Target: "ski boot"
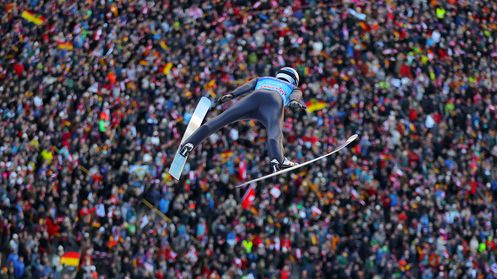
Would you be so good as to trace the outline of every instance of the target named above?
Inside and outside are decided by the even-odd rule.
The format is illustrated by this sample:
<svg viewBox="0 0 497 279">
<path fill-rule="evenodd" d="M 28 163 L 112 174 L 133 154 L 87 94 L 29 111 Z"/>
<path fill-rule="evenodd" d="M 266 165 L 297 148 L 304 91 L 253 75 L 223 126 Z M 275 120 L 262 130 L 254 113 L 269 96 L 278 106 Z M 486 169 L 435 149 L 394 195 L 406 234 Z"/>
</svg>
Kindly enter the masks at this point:
<svg viewBox="0 0 497 279">
<path fill-rule="evenodd" d="M 189 156 L 189 155 L 193 149 L 194 148 L 193 144 L 190 143 L 186 143 L 182 145 L 179 152 L 181 156 L 185 157 L 185 158 Z"/>
<path fill-rule="evenodd" d="M 289 159 L 285 157 L 283 163 L 281 163 L 275 158 L 271 160 L 271 169 L 275 172 L 294 166 L 298 165 L 298 163 L 293 162 L 289 160 Z"/>
</svg>

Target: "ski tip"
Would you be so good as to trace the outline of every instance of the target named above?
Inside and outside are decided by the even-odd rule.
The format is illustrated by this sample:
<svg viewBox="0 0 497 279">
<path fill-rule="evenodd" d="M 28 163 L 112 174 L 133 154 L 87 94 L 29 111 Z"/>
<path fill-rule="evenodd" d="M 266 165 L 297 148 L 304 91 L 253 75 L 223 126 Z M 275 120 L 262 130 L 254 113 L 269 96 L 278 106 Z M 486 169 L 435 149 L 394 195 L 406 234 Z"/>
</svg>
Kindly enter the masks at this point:
<svg viewBox="0 0 497 279">
<path fill-rule="evenodd" d="M 347 144 L 352 142 L 356 140 L 358 137 L 358 136 L 359 135 L 355 134 L 353 135 L 347 139 Z"/>
<path fill-rule="evenodd" d="M 215 103 L 209 98 L 210 97 L 204 96 L 200 99 L 199 103 L 203 103 L 205 105 L 211 106 Z"/>
<path fill-rule="evenodd" d="M 243 183 L 242 183 L 232 187 L 232 189 L 240 188 L 244 187 L 250 183 L 245 182 Z"/>
<path fill-rule="evenodd" d="M 180 177 L 175 174 L 171 172 L 169 172 L 169 175 L 175 179 L 177 181 L 179 181 Z"/>
</svg>

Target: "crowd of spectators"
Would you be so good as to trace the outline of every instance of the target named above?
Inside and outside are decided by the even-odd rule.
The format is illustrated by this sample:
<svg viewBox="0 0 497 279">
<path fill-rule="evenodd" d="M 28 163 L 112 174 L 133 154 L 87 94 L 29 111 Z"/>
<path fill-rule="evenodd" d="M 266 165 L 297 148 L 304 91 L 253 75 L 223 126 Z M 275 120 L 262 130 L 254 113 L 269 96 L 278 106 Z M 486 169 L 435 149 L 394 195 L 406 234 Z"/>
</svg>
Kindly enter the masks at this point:
<svg viewBox="0 0 497 279">
<path fill-rule="evenodd" d="M 479 0 L 283 1 L 120 0 L 26 0 L 0 2 L 0 278 L 149 278 L 493 278 L 497 276 L 497 132 L 497 2 Z M 246 209 L 239 206 L 243 191 L 230 188 L 241 180 L 257 177 L 269 171 L 264 145 L 265 132 L 258 123 L 242 122 L 217 132 L 192 154 L 183 179 L 177 183 L 166 174 L 193 108 L 201 96 L 217 97 L 256 76 L 272 75 L 281 66 L 294 66 L 301 74 L 301 84 L 308 106 L 321 105 L 306 114 L 285 113 L 285 151 L 290 160 L 303 161 L 323 154 L 354 133 L 361 135 L 358 143 L 340 154 L 258 186 L 254 203 Z M 69 250 L 80 254 L 77 266 L 62 264 L 61 257 Z M 219 114 L 228 104 L 211 109 L 208 118 Z"/>
</svg>

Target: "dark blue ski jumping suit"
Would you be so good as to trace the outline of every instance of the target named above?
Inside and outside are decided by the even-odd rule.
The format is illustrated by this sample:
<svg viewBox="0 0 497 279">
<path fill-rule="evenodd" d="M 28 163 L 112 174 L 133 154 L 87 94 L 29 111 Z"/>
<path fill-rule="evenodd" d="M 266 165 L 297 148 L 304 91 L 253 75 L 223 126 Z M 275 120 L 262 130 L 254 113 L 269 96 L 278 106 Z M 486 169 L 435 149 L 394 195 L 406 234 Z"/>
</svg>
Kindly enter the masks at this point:
<svg viewBox="0 0 497 279">
<path fill-rule="evenodd" d="M 242 120 L 255 120 L 262 124 L 267 131 L 267 146 L 269 155 L 271 159 L 276 158 L 281 164 L 284 160 L 283 149 L 283 133 L 282 133 L 284 113 L 284 107 L 294 100 L 301 103 L 302 93 L 300 89 L 294 85 L 283 80 L 272 77 L 260 77 L 252 80 L 239 87 L 232 92 L 233 98 L 247 95 L 227 110 L 205 123 L 190 136 L 185 142 L 198 146 L 203 140 L 223 127 L 231 123 Z"/>
</svg>

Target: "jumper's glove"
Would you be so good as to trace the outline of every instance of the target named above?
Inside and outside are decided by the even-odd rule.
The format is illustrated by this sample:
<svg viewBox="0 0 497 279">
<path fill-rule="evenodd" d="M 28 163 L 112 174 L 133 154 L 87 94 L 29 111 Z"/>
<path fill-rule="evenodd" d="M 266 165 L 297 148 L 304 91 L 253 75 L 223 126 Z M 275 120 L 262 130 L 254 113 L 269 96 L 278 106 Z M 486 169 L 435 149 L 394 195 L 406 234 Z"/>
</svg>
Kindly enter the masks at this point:
<svg viewBox="0 0 497 279">
<path fill-rule="evenodd" d="M 292 111 L 296 113 L 302 110 L 303 111 L 305 111 L 307 109 L 306 105 L 299 102 L 295 100 L 292 100 L 288 105 L 288 106 Z"/>
<path fill-rule="evenodd" d="M 234 98 L 233 94 L 229 93 L 230 94 L 226 94 L 219 98 L 218 99 L 216 102 L 217 105 L 219 105 L 229 101 L 233 99 Z"/>
</svg>

